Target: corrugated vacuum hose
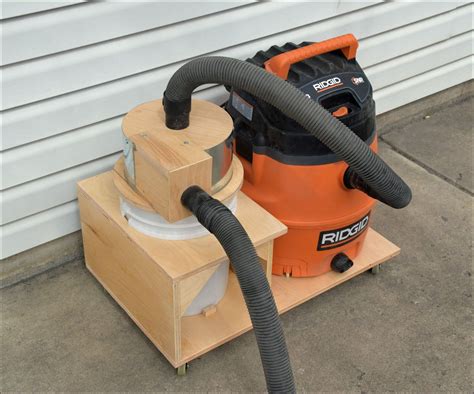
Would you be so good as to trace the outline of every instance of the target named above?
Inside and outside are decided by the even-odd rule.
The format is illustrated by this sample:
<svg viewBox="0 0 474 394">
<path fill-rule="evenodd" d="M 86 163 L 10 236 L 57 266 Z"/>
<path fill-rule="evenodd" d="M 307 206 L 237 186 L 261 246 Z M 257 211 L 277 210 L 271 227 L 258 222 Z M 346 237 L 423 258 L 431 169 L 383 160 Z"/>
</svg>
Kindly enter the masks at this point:
<svg viewBox="0 0 474 394">
<path fill-rule="evenodd" d="M 163 100 L 166 116 L 166 124 L 171 129 L 183 129 L 189 125 L 189 113 L 191 109 L 191 95 L 194 89 L 202 84 L 215 83 L 224 84 L 247 92 L 271 104 L 288 117 L 293 119 L 346 162 L 365 184 L 365 189 L 371 191 L 373 197 L 394 208 L 402 208 L 409 204 L 411 197 L 411 190 L 399 176 L 356 135 L 346 126 L 313 100 L 307 98 L 301 91 L 282 79 L 250 63 L 226 57 L 202 57 L 189 62 L 176 71 L 168 83 Z"/>
<path fill-rule="evenodd" d="M 183 193 L 181 199 L 182 203 L 196 216 L 200 223 L 214 235 L 220 243 L 228 256 L 239 282 L 249 313 L 252 322 L 260 353 L 268 390 L 271 393 L 295 393 L 295 385 L 283 331 L 274 299 L 268 282 L 264 273 L 255 249 L 246 232 L 238 220 L 227 207 L 197 186 L 192 186 Z"/>
</svg>

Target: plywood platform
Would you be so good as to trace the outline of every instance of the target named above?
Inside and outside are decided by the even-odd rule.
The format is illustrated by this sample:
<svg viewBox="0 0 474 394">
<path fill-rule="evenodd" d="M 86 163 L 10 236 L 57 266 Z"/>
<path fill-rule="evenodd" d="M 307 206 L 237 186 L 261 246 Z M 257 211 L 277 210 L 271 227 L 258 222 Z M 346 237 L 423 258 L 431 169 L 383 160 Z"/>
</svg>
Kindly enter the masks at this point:
<svg viewBox="0 0 474 394">
<path fill-rule="evenodd" d="M 113 183 L 111 172 L 79 182 L 79 199 L 87 267 L 99 281 L 164 355 L 174 367 L 178 367 L 190 361 L 251 329 L 251 322 L 235 275 L 230 271 L 229 284 L 225 295 L 213 313 L 189 317 L 183 316 L 186 308 L 219 265 L 226 257 L 222 248 L 212 235 L 188 241 L 166 241 L 148 237 L 131 228 L 119 210 L 119 194 Z M 288 278 L 271 275 L 273 239 L 285 233 L 286 227 L 243 194 L 239 192 L 237 216 L 255 244 L 273 291 L 279 312 L 283 313 L 373 267 L 399 254 L 399 248 L 372 229 L 368 229 L 366 241 L 352 268 L 343 274 L 331 272 L 316 278 Z"/>
<path fill-rule="evenodd" d="M 185 317 L 182 321 L 182 363 L 187 362 L 252 329 L 250 320 L 236 277 L 231 273 L 227 292 L 216 313 L 208 317 L 201 316 Z M 369 229 L 364 247 L 354 262 L 354 266 L 343 274 L 331 272 L 321 276 L 312 278 L 288 278 L 281 276 L 273 276 L 271 286 L 279 312 L 283 313 L 340 284 L 399 254 L 399 248 L 372 229 Z"/>
</svg>

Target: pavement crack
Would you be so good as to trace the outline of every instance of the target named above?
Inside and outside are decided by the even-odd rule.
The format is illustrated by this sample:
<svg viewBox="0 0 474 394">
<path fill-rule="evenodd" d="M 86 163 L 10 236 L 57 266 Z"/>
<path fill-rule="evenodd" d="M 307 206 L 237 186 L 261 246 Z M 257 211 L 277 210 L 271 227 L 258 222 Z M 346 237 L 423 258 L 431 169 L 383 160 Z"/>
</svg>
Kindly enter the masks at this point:
<svg viewBox="0 0 474 394">
<path fill-rule="evenodd" d="M 474 193 L 467 188 L 457 183 L 448 177 L 437 171 L 431 167 L 427 165 L 415 157 L 411 155 L 400 149 L 390 142 L 384 138 L 383 134 L 382 136 L 379 136 L 379 140 L 383 142 L 388 145 L 391 149 L 405 158 L 413 162 L 418 165 L 424 169 L 429 173 L 436 176 L 446 182 L 463 192 L 468 194 L 472 197 L 474 197 Z"/>
</svg>

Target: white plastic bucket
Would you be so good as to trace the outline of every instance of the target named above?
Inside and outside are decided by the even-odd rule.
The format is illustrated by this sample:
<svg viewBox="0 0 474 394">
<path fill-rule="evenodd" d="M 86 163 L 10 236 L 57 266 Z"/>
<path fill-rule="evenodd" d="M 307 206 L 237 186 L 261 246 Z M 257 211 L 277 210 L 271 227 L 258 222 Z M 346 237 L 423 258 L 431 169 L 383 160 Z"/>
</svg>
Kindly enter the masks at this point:
<svg viewBox="0 0 474 394">
<path fill-rule="evenodd" d="M 206 228 L 202 226 L 194 216 L 191 216 L 171 224 L 159 214 L 147 211 L 139 208 L 121 196 L 120 201 L 120 207 L 122 215 L 128 220 L 128 224 L 138 231 L 148 236 L 168 240 L 183 240 L 196 238 L 209 235 L 210 234 Z M 228 260 L 221 263 L 219 267 L 209 279 L 200 292 L 192 302 L 187 309 L 184 316 L 190 316 L 200 314 L 204 308 L 218 304 L 225 294 L 228 282 L 229 266 Z M 235 195 L 226 205 L 234 214 L 237 207 L 237 197 Z"/>
</svg>

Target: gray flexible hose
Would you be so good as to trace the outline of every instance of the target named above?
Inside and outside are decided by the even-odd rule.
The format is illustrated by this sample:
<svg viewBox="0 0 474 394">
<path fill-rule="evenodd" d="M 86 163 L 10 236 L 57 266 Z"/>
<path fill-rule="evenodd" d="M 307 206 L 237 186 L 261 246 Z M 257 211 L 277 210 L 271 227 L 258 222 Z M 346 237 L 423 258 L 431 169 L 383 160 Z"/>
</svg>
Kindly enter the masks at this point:
<svg viewBox="0 0 474 394">
<path fill-rule="evenodd" d="M 180 129 L 189 126 L 189 114 L 191 107 L 191 93 L 200 85 L 211 83 L 225 84 L 247 92 L 269 103 L 294 120 L 323 143 L 343 160 L 361 177 L 379 200 L 394 208 L 402 208 L 408 205 L 411 200 L 411 190 L 399 176 L 356 135 L 346 126 L 313 100 L 307 98 L 302 92 L 285 81 L 257 66 L 240 60 L 223 57 L 202 57 L 189 62 L 176 71 L 169 81 L 164 96 L 164 105 L 166 113 L 166 123 L 169 128 Z"/>
<path fill-rule="evenodd" d="M 203 226 L 215 235 L 227 254 L 239 282 L 249 313 L 255 333 L 265 375 L 268 392 L 273 393 L 295 393 L 295 385 L 283 331 L 274 299 L 269 285 L 254 247 L 247 233 L 238 220 L 226 206 L 213 198 L 198 186 L 191 186 L 182 194 L 181 203 L 192 212 Z"/>
</svg>

